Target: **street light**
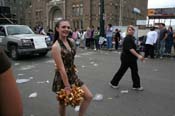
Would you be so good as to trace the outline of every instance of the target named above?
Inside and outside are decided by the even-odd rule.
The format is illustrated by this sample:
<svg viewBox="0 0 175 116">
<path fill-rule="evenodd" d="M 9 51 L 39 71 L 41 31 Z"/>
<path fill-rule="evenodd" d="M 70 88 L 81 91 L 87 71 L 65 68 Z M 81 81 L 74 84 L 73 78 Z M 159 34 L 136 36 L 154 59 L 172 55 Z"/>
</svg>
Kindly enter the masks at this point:
<svg viewBox="0 0 175 116">
<path fill-rule="evenodd" d="M 136 26 L 137 19 L 137 15 L 141 14 L 141 13 L 140 9 L 134 7 L 133 9 L 133 13 L 135 16 L 135 24 Z"/>
<path fill-rule="evenodd" d="M 100 0 L 100 36 L 104 37 L 105 36 L 104 29 L 104 23 L 105 25 L 104 17 L 105 19 L 104 14 L 104 0 Z"/>
</svg>

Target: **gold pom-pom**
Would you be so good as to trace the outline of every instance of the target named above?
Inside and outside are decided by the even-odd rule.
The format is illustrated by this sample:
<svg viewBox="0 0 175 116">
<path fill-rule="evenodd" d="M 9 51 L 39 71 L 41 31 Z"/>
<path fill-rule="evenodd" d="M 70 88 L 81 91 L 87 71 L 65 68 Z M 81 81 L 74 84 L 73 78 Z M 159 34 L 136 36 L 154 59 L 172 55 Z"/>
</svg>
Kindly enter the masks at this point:
<svg viewBox="0 0 175 116">
<path fill-rule="evenodd" d="M 70 105 L 73 107 L 80 105 L 81 101 L 82 102 L 84 94 L 84 92 L 81 88 L 74 85 L 71 87 L 70 94 L 67 94 L 65 90 L 66 89 L 62 89 L 58 92 L 57 93 L 57 100 L 61 103 L 67 106 Z"/>
</svg>

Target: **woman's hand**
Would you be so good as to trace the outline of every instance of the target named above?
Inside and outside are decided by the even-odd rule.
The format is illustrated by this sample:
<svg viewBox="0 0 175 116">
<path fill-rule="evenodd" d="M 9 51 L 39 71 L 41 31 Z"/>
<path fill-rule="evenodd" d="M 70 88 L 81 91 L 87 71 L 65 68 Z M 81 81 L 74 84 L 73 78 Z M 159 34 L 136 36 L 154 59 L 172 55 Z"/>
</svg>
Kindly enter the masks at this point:
<svg viewBox="0 0 175 116">
<path fill-rule="evenodd" d="M 69 95 L 71 92 L 71 87 L 69 86 L 67 86 L 64 88 L 67 94 Z"/>
<path fill-rule="evenodd" d="M 144 57 L 142 55 L 138 55 L 138 59 L 142 61 L 144 61 Z"/>
</svg>

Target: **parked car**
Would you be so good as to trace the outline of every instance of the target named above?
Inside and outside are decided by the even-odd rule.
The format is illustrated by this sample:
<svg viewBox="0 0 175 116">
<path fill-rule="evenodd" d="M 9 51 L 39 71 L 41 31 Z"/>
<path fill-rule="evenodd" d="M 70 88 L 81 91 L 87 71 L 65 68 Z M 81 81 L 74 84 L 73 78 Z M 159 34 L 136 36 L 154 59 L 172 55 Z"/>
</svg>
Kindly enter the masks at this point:
<svg viewBox="0 0 175 116">
<path fill-rule="evenodd" d="M 29 26 L 25 25 L 0 25 L 0 47 L 3 47 L 4 49 L 9 55 L 12 59 L 18 59 L 21 57 L 19 56 L 25 55 L 36 54 L 36 53 L 42 56 L 46 55 L 51 48 L 51 44 L 52 44 L 50 39 L 49 36 L 43 35 L 35 34 Z"/>
</svg>

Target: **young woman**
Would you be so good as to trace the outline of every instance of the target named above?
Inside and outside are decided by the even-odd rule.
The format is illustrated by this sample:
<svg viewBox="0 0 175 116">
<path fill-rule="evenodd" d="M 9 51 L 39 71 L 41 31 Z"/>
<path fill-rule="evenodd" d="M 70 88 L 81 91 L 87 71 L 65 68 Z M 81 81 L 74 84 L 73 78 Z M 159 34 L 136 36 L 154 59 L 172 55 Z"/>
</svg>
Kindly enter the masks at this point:
<svg viewBox="0 0 175 116">
<path fill-rule="evenodd" d="M 58 81 L 58 84 L 54 91 L 58 91 L 62 89 L 65 89 L 67 93 L 70 93 L 70 88 L 72 84 L 76 84 L 75 85 L 80 87 L 84 90 L 85 94 L 84 96 L 84 100 L 81 105 L 80 108 L 79 112 L 79 116 L 84 116 L 87 109 L 92 99 L 92 94 L 85 84 L 79 79 L 74 68 L 74 57 L 76 52 L 75 49 L 75 43 L 73 39 L 69 38 L 68 39 L 68 35 L 70 30 L 70 23 L 66 20 L 61 20 L 56 24 L 55 29 L 55 35 L 52 48 L 52 55 L 56 65 L 56 73 Z M 66 114 L 66 108 L 64 104 L 59 103 L 59 110 L 60 116 L 65 116 Z"/>
<path fill-rule="evenodd" d="M 124 39 L 123 46 L 123 48 L 121 56 L 121 65 L 118 71 L 114 76 L 110 83 L 109 83 L 112 88 L 118 88 L 119 86 L 118 87 L 119 82 L 129 67 L 130 68 L 131 68 L 132 79 L 133 83 L 133 89 L 135 90 L 142 91 L 143 89 L 143 87 L 141 87 L 140 82 L 140 78 L 138 74 L 137 58 L 141 60 L 142 62 L 144 59 L 144 57 L 137 53 L 136 50 L 136 46 L 134 40 L 135 39 L 133 35 L 134 35 L 135 30 L 133 26 L 131 25 L 129 25 L 127 29 L 127 35 Z"/>
</svg>

